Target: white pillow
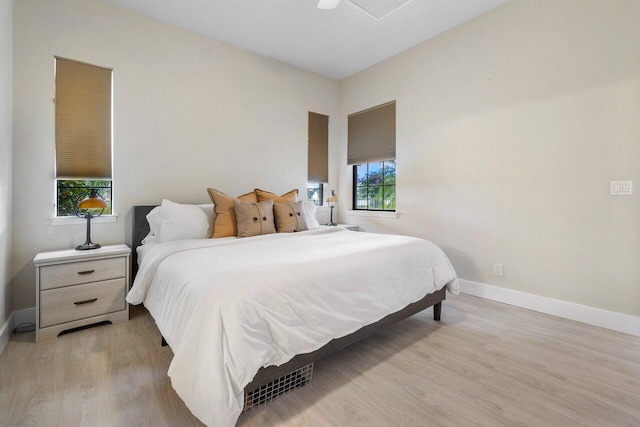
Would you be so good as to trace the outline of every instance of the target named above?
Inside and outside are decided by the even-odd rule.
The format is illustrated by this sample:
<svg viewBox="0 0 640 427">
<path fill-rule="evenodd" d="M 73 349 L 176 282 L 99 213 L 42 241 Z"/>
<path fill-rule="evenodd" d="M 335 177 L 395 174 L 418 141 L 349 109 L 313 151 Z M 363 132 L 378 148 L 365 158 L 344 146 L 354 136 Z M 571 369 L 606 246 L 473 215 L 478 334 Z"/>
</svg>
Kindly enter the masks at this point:
<svg viewBox="0 0 640 427">
<path fill-rule="evenodd" d="M 316 217 L 316 210 L 317 208 L 313 201 L 305 201 L 303 204 L 304 213 L 306 221 L 307 228 L 310 229 L 319 228 L 320 225 Z"/>
<path fill-rule="evenodd" d="M 213 227 L 213 219 L 215 218 L 214 205 L 212 204 L 200 204 L 198 205 L 192 205 L 199 208 L 206 214 L 208 222 L 208 227 L 207 232 L 205 238 L 209 238 L 211 236 Z"/>
<path fill-rule="evenodd" d="M 161 206 L 157 206 L 151 210 L 146 216 L 148 222 L 150 227 L 150 233 L 154 235 L 159 235 L 160 228 L 162 219 L 161 214 Z"/>
<path fill-rule="evenodd" d="M 149 224 L 150 230 L 149 234 L 142 240 L 142 244 L 150 244 L 164 242 L 174 240 L 198 238 L 206 238 L 210 237 L 212 228 L 214 213 L 214 204 L 191 205 L 174 203 L 164 198 L 161 206 L 154 207 L 146 217 Z"/>
<path fill-rule="evenodd" d="M 142 245 L 151 244 L 160 243 L 158 236 L 156 236 L 151 232 L 150 231 L 147 235 L 141 242 Z"/>
<path fill-rule="evenodd" d="M 149 225 L 150 231 L 146 237 L 142 240 L 141 244 L 159 243 L 159 239 L 158 237 L 160 233 L 160 228 L 162 220 L 161 213 L 161 206 L 157 206 L 150 211 L 146 216 L 147 221 Z"/>
<path fill-rule="evenodd" d="M 200 207 L 193 205 L 178 204 L 165 199 L 162 201 L 160 214 L 161 218 L 161 224 L 157 235 L 161 243 L 175 240 L 192 239 L 200 239 L 209 237 L 210 219 Z"/>
</svg>

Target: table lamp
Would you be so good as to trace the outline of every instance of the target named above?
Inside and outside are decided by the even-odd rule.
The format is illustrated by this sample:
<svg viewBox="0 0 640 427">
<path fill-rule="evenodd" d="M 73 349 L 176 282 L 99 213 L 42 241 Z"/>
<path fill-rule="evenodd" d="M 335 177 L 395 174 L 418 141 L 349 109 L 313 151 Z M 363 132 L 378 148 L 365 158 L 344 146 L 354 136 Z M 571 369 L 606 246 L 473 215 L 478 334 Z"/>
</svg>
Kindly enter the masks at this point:
<svg viewBox="0 0 640 427">
<path fill-rule="evenodd" d="M 331 193 L 327 200 L 328 204 L 331 210 L 330 222 L 325 225 L 334 226 L 338 226 L 336 225 L 338 224 L 333 221 L 333 210 L 339 200 L 335 193 L 335 190 L 330 190 Z"/>
<path fill-rule="evenodd" d="M 78 217 L 87 219 L 86 243 L 76 246 L 76 250 L 90 250 L 100 248 L 102 245 L 91 242 L 90 230 L 91 218 L 99 217 L 108 206 L 96 189 L 90 189 L 90 193 L 88 197 L 80 201 L 74 208 L 74 212 Z M 83 210 L 82 214 L 79 210 Z"/>
</svg>

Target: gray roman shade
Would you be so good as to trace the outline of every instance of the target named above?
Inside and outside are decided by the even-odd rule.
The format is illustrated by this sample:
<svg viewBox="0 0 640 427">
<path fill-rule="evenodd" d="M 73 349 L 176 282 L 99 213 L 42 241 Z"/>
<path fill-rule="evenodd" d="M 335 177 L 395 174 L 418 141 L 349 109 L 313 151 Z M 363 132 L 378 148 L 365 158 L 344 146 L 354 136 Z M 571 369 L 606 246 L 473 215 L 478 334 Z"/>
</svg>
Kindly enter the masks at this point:
<svg viewBox="0 0 640 427">
<path fill-rule="evenodd" d="M 321 183 L 328 183 L 328 125 L 329 117 L 325 115 L 309 112 L 308 125 L 308 182 Z"/>
<path fill-rule="evenodd" d="M 93 178 L 110 179 L 112 170 L 111 147 L 111 112 L 112 70 L 67 59 L 56 57 L 55 66 L 55 133 L 56 155 L 56 178 Z"/>
<path fill-rule="evenodd" d="M 396 153 L 396 103 L 392 101 L 348 116 L 348 147 L 347 160 L 350 165 L 395 159 Z"/>
</svg>

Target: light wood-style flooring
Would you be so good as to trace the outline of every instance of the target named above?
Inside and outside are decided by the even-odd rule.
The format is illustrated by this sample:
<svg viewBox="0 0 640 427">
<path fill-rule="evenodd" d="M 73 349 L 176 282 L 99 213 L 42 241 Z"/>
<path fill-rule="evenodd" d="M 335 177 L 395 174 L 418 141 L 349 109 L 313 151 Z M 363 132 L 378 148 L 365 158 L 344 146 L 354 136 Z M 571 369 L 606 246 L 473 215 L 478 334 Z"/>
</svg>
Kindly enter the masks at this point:
<svg viewBox="0 0 640 427">
<path fill-rule="evenodd" d="M 239 426 L 586 426 L 640 426 L 640 338 L 585 325 L 469 296 L 451 296 L 443 303 L 442 322 L 434 323 L 430 309 L 317 363 L 311 383 L 241 417 Z M 172 356 L 170 348 L 160 346 L 160 335 L 151 317 L 143 308 L 133 308 L 130 322 L 92 328 L 61 336 L 56 340 L 35 344 L 33 333 L 15 334 L 0 359 L 0 426 L 201 426 L 172 389 L 166 373 Z"/>
</svg>

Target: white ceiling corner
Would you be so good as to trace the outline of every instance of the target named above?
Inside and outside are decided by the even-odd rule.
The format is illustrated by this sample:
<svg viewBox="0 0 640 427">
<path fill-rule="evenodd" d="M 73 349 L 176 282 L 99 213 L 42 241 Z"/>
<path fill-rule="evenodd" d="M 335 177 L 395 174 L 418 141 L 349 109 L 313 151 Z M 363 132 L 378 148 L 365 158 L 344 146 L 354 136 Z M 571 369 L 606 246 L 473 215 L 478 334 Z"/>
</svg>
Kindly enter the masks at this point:
<svg viewBox="0 0 640 427">
<path fill-rule="evenodd" d="M 345 78 L 507 2 L 509 0 L 349 0 L 340 3 L 335 9 L 323 10 L 317 8 L 317 0 L 101 0 L 107 3 L 249 50 L 335 79 Z M 376 21 L 372 16 L 385 18 Z M 347 1 L 351 2 L 353 7 L 346 5 Z"/>
</svg>

